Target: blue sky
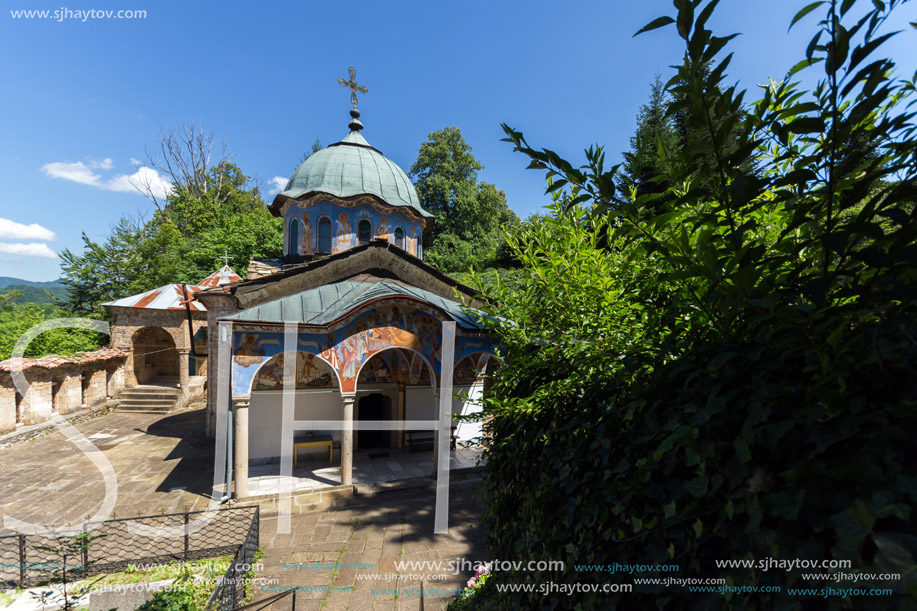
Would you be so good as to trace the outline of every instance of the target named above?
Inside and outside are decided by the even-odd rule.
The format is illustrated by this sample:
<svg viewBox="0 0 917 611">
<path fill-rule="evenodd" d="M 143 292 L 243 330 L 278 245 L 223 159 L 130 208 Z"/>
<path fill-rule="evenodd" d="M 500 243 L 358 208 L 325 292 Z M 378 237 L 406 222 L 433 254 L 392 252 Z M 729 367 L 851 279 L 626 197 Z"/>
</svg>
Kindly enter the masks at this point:
<svg viewBox="0 0 917 611">
<path fill-rule="evenodd" d="M 336 82 L 354 65 L 358 81 L 370 90 L 359 102 L 367 140 L 407 171 L 429 132 L 456 124 L 485 168 L 479 177 L 506 191 L 509 205 L 523 218 L 545 205 L 543 173 L 524 169 L 528 162 L 501 140 L 501 121 L 523 131 L 531 144 L 551 148 L 573 160 L 582 160 L 582 150 L 595 142 L 606 146 L 611 162 L 626 148 L 655 72 L 670 75 L 682 52 L 673 28 L 632 38 L 634 32 L 653 18 L 673 11 L 669 1 L 615 2 L 466 1 L 462 2 L 185 2 L 134 0 L 66 4 L 66 9 L 146 10 L 144 19 L 13 19 L 10 10 L 65 8 L 42 0 L 7 0 L 0 18 L 3 95 L 0 99 L 4 127 L 0 132 L 0 275 L 51 281 L 61 273 L 54 252 L 81 249 L 80 233 L 101 240 L 122 214 L 151 216 L 152 204 L 133 190 L 127 177 L 146 171 L 146 150 L 157 146 L 160 132 L 196 120 L 226 143 L 244 173 L 260 178 L 268 202 L 275 177 L 288 177 L 317 136 L 326 146 L 347 134 L 349 92 Z M 711 24 L 718 34 L 741 32 L 730 48 L 737 54 L 728 73 L 745 88 L 779 77 L 802 55 L 816 17 L 786 33 L 791 17 L 806 1 L 723 0 Z M 915 31 L 908 28 L 887 48 L 903 75 L 915 70 Z M 916 18 L 917 1 L 898 13 L 899 28 Z"/>
</svg>

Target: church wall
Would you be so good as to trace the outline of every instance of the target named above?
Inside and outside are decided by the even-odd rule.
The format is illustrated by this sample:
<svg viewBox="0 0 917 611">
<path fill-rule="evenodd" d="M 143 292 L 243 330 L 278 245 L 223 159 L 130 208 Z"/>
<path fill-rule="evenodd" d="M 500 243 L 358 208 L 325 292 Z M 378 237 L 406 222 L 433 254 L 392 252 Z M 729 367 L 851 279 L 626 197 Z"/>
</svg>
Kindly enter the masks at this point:
<svg viewBox="0 0 917 611">
<path fill-rule="evenodd" d="M 406 420 L 435 420 L 438 416 L 439 405 L 434 396 L 433 388 L 409 387 L 406 391 Z M 463 400 L 453 397 L 452 410 L 453 414 L 467 415 L 481 411 L 481 406 L 475 403 L 475 399 L 480 399 L 483 388 L 480 384 L 472 386 L 453 386 L 454 393 L 465 393 L 469 395 L 467 402 Z M 466 441 L 481 435 L 481 423 L 462 422 L 458 426 L 456 432 L 457 438 L 462 441 Z"/>
<path fill-rule="evenodd" d="M 279 459 L 282 435 L 282 392 L 253 392 L 250 399 L 249 414 L 249 460 L 255 464 L 269 462 L 273 459 Z M 335 390 L 330 392 L 326 391 L 300 391 L 295 394 L 295 420 L 340 420 L 344 417 L 341 395 Z M 331 431 L 315 430 L 315 434 L 330 434 L 336 442 L 341 440 L 341 431 Z M 304 457 L 310 452 L 320 454 L 328 449 L 322 447 L 315 449 L 302 449 L 300 456 Z"/>
<path fill-rule="evenodd" d="M 358 245 L 357 234 L 357 227 L 360 219 L 368 219 L 372 226 L 371 239 L 384 239 L 395 245 L 395 229 L 401 227 L 405 236 L 403 250 L 422 259 L 422 227 L 420 223 L 399 212 L 382 212 L 369 205 L 343 206 L 327 201 L 323 201 L 304 208 L 300 206 L 289 206 L 284 215 L 284 255 L 294 254 L 307 255 L 319 253 L 319 238 L 318 233 L 319 219 L 326 216 L 331 220 L 332 228 L 331 253 L 337 253 Z M 290 236 L 291 222 L 296 219 L 299 238 L 296 242 L 297 252 L 290 252 Z"/>
</svg>

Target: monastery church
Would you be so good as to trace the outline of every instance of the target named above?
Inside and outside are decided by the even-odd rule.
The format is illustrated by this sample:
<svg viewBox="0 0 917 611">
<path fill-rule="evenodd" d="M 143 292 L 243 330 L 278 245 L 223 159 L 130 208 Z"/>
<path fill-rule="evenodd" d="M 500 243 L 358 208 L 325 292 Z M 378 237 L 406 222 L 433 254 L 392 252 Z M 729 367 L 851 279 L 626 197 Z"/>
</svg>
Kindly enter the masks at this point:
<svg viewBox="0 0 917 611">
<path fill-rule="evenodd" d="M 231 470 L 235 498 L 249 497 L 249 475 L 278 464 L 284 435 L 294 435 L 298 459 L 308 454 L 330 456 L 329 484 L 352 484 L 354 454 L 407 453 L 419 438 L 429 451 L 434 436 L 428 431 L 407 431 L 395 423 L 390 430 L 350 430 L 346 424 L 367 421 L 401 422 L 438 419 L 444 363 L 452 363 L 453 413 L 467 414 L 476 409 L 484 386 L 480 374 L 495 349 L 468 308 L 480 307 L 473 290 L 423 262 L 422 237 L 433 228 L 433 216 L 423 209 L 408 175 L 366 140 L 356 103 L 357 87 L 351 74 L 352 103 L 348 133 L 342 140 L 312 154 L 297 169 L 268 209 L 283 220 L 283 256 L 277 259 L 253 258 L 243 279 L 226 265 L 195 285 L 172 284 L 105 304 L 112 318 L 110 353 L 123 359 L 120 387 L 125 410 L 187 404 L 205 397 L 207 436 L 229 440 L 229 463 L 214 468 Z M 344 421 L 343 430 L 282 430 L 284 384 L 294 389 L 295 421 Z M 452 446 L 480 435 L 480 424 L 463 422 L 452 430 Z M 454 355 L 444 353 L 443 322 L 455 322 L 454 329 Z M 221 360 L 218 328 L 232 343 Z M 295 351 L 283 332 L 296 325 Z M 295 380 L 284 380 L 294 370 Z"/>
</svg>

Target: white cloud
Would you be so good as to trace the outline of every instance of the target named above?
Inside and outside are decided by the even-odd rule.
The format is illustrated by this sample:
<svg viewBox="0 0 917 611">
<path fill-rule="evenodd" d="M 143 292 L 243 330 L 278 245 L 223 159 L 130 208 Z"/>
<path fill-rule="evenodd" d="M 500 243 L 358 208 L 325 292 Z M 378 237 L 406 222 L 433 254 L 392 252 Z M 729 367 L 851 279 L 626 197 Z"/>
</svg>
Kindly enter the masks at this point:
<svg viewBox="0 0 917 611">
<path fill-rule="evenodd" d="M 110 191 L 133 192 L 139 190 L 145 194 L 148 190 L 155 197 L 161 199 L 170 193 L 172 189 L 171 181 L 154 169 L 147 167 L 139 167 L 137 171 L 130 175 L 123 174 L 114 176 L 100 187 Z"/>
<path fill-rule="evenodd" d="M 130 161 L 131 165 L 133 165 L 137 166 L 142 165 L 142 162 L 139 160 L 135 158 L 131 157 L 129 161 Z"/>
<path fill-rule="evenodd" d="M 80 162 L 71 163 L 67 162 L 53 162 L 43 165 L 41 169 L 47 176 L 71 181 L 110 191 L 150 193 L 157 198 L 164 198 L 172 189 L 171 181 L 156 170 L 152 168 L 141 166 L 132 174 L 121 174 L 108 178 L 104 178 L 99 174 L 94 173 L 93 170 L 102 169 L 107 170 L 113 168 L 113 162 L 109 157 L 100 161 Z M 131 158 L 131 164 L 140 165 L 138 160 Z"/>
<path fill-rule="evenodd" d="M 27 240 L 55 240 L 56 236 L 54 232 L 38 224 L 33 223 L 29 225 L 21 224 L 5 218 L 0 218 L 0 238 Z"/>
<path fill-rule="evenodd" d="M 272 186 L 269 190 L 269 195 L 276 195 L 284 190 L 288 181 L 288 178 L 281 176 L 276 176 L 269 180 L 269 184 Z"/>
<path fill-rule="evenodd" d="M 64 179 L 83 184 L 98 186 L 102 176 L 92 173 L 90 167 L 81 162 L 72 163 L 62 162 L 54 162 L 43 165 L 41 169 L 50 177 Z"/>
<path fill-rule="evenodd" d="M 0 243 L 0 253 L 41 257 L 58 259 L 58 255 L 44 243 Z"/>
</svg>

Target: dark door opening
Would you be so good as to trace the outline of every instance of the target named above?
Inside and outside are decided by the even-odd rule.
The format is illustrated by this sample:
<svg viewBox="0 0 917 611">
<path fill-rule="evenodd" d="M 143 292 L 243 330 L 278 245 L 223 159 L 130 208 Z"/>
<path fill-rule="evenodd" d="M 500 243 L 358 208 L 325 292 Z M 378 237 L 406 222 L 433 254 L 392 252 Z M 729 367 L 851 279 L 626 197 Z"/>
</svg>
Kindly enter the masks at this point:
<svg viewBox="0 0 917 611">
<path fill-rule="evenodd" d="M 357 419 L 360 421 L 377 421 L 384 420 L 384 396 L 378 393 L 374 393 L 360 398 L 357 411 Z M 361 450 L 373 448 L 389 447 L 387 431 L 357 430 L 357 449 Z"/>
</svg>

